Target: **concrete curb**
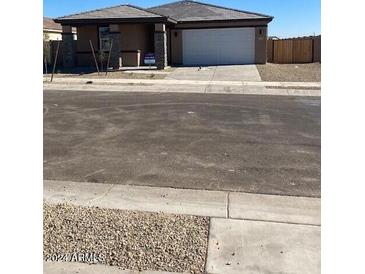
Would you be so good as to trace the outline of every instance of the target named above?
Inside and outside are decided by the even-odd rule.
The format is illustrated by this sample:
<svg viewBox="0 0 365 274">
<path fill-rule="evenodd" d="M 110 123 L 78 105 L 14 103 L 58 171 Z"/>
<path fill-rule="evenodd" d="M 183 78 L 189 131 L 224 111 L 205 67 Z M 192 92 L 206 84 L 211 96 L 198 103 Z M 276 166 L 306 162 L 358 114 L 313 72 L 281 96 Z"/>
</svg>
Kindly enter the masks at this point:
<svg viewBox="0 0 365 274">
<path fill-rule="evenodd" d="M 52 83 L 65 83 L 72 84 L 70 83 L 84 84 L 89 81 L 91 81 L 95 84 L 148 84 L 171 85 L 204 85 L 227 86 L 258 86 L 291 87 L 310 87 L 321 88 L 321 82 L 275 82 L 253 81 L 212 81 L 190 80 L 182 80 L 160 79 L 110 79 L 88 78 L 82 78 L 64 77 L 62 78 L 54 78 Z"/>
<path fill-rule="evenodd" d="M 183 214 L 223 218 L 230 218 L 242 220 L 252 220 L 268 222 L 274 222 L 300 224 L 316 226 L 321 225 L 320 198 L 295 197 L 231 192 L 221 191 L 213 191 L 189 189 L 181 189 L 124 185 L 102 184 L 97 183 L 57 181 L 45 180 L 43 197 L 46 202 L 55 204 L 60 203 L 69 203 L 77 205 L 90 206 L 95 206 L 118 209 L 168 213 L 173 214 Z"/>
<path fill-rule="evenodd" d="M 257 86 L 249 85 L 245 86 L 199 85 L 165 85 L 129 84 L 111 85 L 105 84 L 94 84 L 90 85 L 86 84 L 52 83 L 47 83 L 43 85 L 44 90 L 56 90 L 79 91 L 98 91 L 121 92 L 140 92 L 163 93 L 176 93 L 221 94 L 259 95 L 288 96 L 321 96 L 321 90 L 311 90 L 289 89 L 284 88 L 282 89 L 268 89 L 263 86 Z"/>
</svg>

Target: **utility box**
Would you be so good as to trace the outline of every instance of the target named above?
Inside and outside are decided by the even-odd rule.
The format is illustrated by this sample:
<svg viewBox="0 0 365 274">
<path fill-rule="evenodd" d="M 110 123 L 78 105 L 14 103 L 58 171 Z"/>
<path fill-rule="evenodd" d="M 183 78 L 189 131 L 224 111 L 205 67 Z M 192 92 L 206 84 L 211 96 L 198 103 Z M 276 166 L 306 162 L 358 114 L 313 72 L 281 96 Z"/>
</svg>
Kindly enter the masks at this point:
<svg viewBox="0 0 365 274">
<path fill-rule="evenodd" d="M 122 52 L 120 60 L 120 66 L 123 67 L 139 67 L 140 65 L 141 60 L 140 62 L 141 56 L 140 58 L 141 52 L 141 50 L 138 50 L 134 51 L 126 51 Z"/>
</svg>

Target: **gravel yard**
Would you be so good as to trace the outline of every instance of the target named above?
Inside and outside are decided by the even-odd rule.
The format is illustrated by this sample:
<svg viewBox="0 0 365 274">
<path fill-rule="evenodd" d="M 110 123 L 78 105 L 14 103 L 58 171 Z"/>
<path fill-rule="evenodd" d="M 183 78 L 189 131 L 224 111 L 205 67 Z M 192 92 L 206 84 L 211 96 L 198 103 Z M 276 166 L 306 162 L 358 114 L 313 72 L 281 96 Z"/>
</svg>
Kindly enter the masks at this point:
<svg viewBox="0 0 365 274">
<path fill-rule="evenodd" d="M 80 75 L 77 77 L 81 77 L 90 78 L 88 77 L 95 78 L 100 78 L 119 79 L 163 79 L 167 76 L 165 74 L 145 73 L 128 73 L 120 71 L 117 71 L 113 72 L 108 72 L 108 74 L 106 77 L 104 72 L 99 75 L 96 73 L 92 73 Z"/>
<path fill-rule="evenodd" d="M 268 63 L 264 65 L 257 65 L 257 68 L 263 81 L 280 82 L 321 82 L 321 63 L 297 64 L 278 64 Z"/>
<path fill-rule="evenodd" d="M 138 73 L 118 71 L 112 71 L 105 75 L 105 72 L 100 72 L 100 75 L 96 72 L 84 73 L 76 74 L 78 73 L 70 74 L 65 73 L 55 74 L 54 77 L 57 78 L 67 77 L 76 78 L 88 78 L 109 79 L 163 79 L 169 74 L 156 73 L 152 72 L 148 73 Z M 49 78 L 52 76 L 49 74 L 47 75 L 43 75 Z"/>
<path fill-rule="evenodd" d="M 159 213 L 151 213 L 105 209 L 94 207 L 82 207 L 64 204 L 56 205 L 44 204 L 44 243 L 43 254 L 45 260 L 55 254 L 59 255 L 77 253 L 94 253 L 106 258 L 101 263 L 131 270 L 152 270 L 195 273 L 203 273 L 206 257 L 208 236 L 209 218 L 183 215 L 170 215 Z"/>
</svg>

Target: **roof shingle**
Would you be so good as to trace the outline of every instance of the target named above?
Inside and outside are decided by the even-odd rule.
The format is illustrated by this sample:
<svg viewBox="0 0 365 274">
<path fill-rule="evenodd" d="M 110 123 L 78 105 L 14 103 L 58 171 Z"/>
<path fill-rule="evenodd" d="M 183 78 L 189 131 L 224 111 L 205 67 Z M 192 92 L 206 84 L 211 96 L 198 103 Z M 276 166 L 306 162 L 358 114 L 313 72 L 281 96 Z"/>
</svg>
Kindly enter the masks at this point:
<svg viewBox="0 0 365 274">
<path fill-rule="evenodd" d="M 206 21 L 227 20 L 257 19 L 272 19 L 271 16 L 228 8 L 189 0 L 184 0 L 150 8 L 147 10 L 171 17 L 179 22 Z"/>
<path fill-rule="evenodd" d="M 253 19 L 264 19 L 271 21 L 273 17 L 261 14 L 238 10 L 189 0 L 185 0 L 145 9 L 127 4 L 84 12 L 60 17 L 55 19 L 55 22 L 60 23 L 76 21 L 92 21 L 105 19 L 109 19 L 115 21 L 134 21 L 142 19 L 151 21 L 162 20 L 166 20 L 174 23 L 179 22 L 212 21 L 248 20 Z"/>
<path fill-rule="evenodd" d="M 74 19 L 78 20 L 87 19 L 122 19 L 143 18 L 153 18 L 164 17 L 152 12 L 153 11 L 148 11 L 138 7 L 127 4 L 122 5 L 94 10 L 70 15 L 57 18 L 57 20 L 70 20 Z"/>
</svg>

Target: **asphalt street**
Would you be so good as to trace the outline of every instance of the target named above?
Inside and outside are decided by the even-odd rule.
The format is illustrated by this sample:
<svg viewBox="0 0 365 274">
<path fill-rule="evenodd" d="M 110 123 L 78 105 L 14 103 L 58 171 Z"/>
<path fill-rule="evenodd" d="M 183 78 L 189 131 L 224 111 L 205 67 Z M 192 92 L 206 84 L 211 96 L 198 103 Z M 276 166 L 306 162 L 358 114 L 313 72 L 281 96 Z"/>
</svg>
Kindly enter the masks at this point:
<svg viewBox="0 0 365 274">
<path fill-rule="evenodd" d="M 182 188 L 239 191 L 253 193 L 315 197 L 320 197 L 321 106 L 319 97 L 305 97 L 199 94 L 95 92 L 91 91 L 44 91 L 44 179 L 155 186 Z"/>
</svg>

